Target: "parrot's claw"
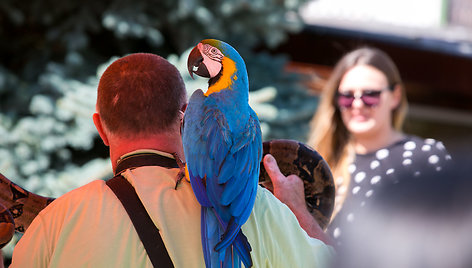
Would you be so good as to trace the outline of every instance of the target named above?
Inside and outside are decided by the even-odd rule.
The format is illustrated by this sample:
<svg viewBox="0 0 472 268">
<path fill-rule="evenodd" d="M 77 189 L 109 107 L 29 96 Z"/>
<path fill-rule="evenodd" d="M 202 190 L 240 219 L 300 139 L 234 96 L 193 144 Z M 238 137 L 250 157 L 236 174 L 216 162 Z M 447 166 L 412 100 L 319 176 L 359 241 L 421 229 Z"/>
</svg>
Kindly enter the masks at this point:
<svg viewBox="0 0 472 268">
<path fill-rule="evenodd" d="M 177 190 L 178 186 L 182 180 L 185 176 L 185 172 L 182 170 L 181 169 L 177 175 L 176 181 L 175 190 Z"/>
<path fill-rule="evenodd" d="M 172 154 L 176 160 L 178 167 L 179 165 L 180 170 L 178 174 L 177 173 L 176 181 L 175 190 L 177 190 L 177 188 L 180 183 L 185 176 L 185 169 L 186 163 L 182 161 L 180 157 L 179 157 L 177 153 L 174 153 Z"/>
</svg>

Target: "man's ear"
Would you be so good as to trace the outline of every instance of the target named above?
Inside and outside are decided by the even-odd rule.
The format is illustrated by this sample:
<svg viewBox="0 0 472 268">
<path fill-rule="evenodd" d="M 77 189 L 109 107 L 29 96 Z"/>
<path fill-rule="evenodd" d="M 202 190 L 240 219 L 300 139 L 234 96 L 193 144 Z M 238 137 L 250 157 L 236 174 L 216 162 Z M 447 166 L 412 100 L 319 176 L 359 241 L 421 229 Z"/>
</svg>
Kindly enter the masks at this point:
<svg viewBox="0 0 472 268">
<path fill-rule="evenodd" d="M 108 138 L 105 131 L 104 132 L 104 128 L 102 124 L 100 115 L 98 113 L 94 113 L 93 116 L 93 121 L 96 128 L 103 142 L 106 146 L 109 146 L 109 143 Z"/>
<path fill-rule="evenodd" d="M 181 110 L 184 114 L 187 107 L 188 103 L 186 103 L 183 105 L 182 106 L 180 110 Z"/>
</svg>

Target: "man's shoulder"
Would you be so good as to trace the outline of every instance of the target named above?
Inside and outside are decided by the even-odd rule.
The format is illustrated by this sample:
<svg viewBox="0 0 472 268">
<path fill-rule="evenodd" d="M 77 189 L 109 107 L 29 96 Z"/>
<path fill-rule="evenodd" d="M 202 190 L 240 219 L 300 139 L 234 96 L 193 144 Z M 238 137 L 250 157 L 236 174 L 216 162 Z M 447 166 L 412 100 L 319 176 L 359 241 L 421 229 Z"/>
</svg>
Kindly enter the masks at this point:
<svg viewBox="0 0 472 268">
<path fill-rule="evenodd" d="M 58 207 L 65 207 L 63 206 L 72 207 L 82 206 L 85 204 L 90 203 L 92 204 L 103 198 L 108 192 L 107 186 L 104 180 L 95 180 L 75 189 L 68 192 L 57 198 L 42 211 L 43 214 L 55 209 Z"/>
<path fill-rule="evenodd" d="M 35 231 L 48 229 L 47 230 L 56 232 L 62 229 L 65 225 L 72 226 L 76 226 L 76 224 L 83 215 L 101 215 L 100 211 L 103 210 L 109 211 L 114 202 L 103 202 L 107 199 L 110 199 L 110 197 L 113 193 L 104 188 L 108 188 L 103 180 L 97 180 L 72 190 L 57 198 L 41 211 L 39 213 L 34 219 L 28 228 L 28 232 L 31 229 Z M 105 208 L 104 206 L 109 206 Z"/>
<path fill-rule="evenodd" d="M 269 225 L 278 224 L 270 221 L 282 217 L 295 217 L 289 208 L 272 194 L 269 190 L 263 187 L 258 186 L 256 198 L 253 210 L 250 219 L 254 218 L 257 224 Z M 279 224 L 283 224 L 283 222 L 279 220 Z"/>
<path fill-rule="evenodd" d="M 91 195 L 87 194 L 87 198 L 93 198 L 95 195 L 92 194 L 98 194 L 104 192 L 106 188 L 108 188 L 107 184 L 106 186 L 106 181 L 102 180 L 94 180 L 84 185 L 74 189 L 66 193 L 62 196 L 57 199 L 66 198 L 84 198 L 83 194 L 86 193 L 91 193 L 89 194 Z"/>
<path fill-rule="evenodd" d="M 258 185 L 256 198 L 255 202 L 254 209 L 261 210 L 265 210 L 263 209 L 273 205 L 278 205 L 283 204 L 267 189 Z M 276 204 L 276 203 L 280 203 L 281 204 Z"/>
</svg>

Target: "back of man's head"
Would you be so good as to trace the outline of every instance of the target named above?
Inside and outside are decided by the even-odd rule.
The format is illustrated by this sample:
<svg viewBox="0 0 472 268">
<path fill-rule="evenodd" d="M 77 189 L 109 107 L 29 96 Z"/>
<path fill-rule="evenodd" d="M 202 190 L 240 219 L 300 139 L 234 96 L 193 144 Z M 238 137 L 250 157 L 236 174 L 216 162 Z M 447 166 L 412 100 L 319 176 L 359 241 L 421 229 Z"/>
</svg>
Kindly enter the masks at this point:
<svg viewBox="0 0 472 268">
<path fill-rule="evenodd" d="M 158 55 L 143 53 L 136 53 L 121 58 L 115 61 L 106 69 L 101 78 L 98 86 L 97 109 L 103 123 L 110 132 L 121 136 L 130 138 L 142 135 L 156 134 L 166 131 L 169 126 L 177 120 L 180 110 L 186 102 L 186 95 L 185 86 L 178 70 L 166 60 Z"/>
</svg>

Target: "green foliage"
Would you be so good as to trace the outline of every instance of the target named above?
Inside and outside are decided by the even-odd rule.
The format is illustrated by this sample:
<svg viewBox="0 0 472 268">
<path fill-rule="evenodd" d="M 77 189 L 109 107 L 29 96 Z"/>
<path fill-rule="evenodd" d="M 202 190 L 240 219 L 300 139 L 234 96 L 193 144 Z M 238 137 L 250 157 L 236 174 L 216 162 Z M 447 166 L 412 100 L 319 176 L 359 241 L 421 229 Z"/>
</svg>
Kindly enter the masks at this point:
<svg viewBox="0 0 472 268">
<path fill-rule="evenodd" d="M 10 110 L 8 103 L 2 104 L 2 109 L 7 108 L 5 113 L 0 113 L 0 130 L 2 138 L 0 142 L 0 169 L 3 174 L 30 190 L 40 194 L 56 197 L 68 190 L 86 182 L 92 178 L 80 175 L 81 171 L 80 165 L 82 161 L 71 162 L 74 153 L 81 150 L 86 151 L 93 149 L 96 133 L 91 118 L 95 109 L 94 104 L 96 97 L 97 79 L 83 82 L 65 76 L 63 71 L 66 67 L 52 62 L 47 65 L 44 73 L 38 78 L 38 85 L 18 84 L 26 87 L 18 90 L 23 93 L 18 101 L 25 102 L 24 106 L 16 105 L 13 97 Z M 33 90 L 37 88 L 35 94 L 27 96 L 28 89 Z M 99 174 L 106 175 L 100 167 Z M 28 102 L 21 97 L 29 96 Z M 106 160 L 100 161 L 106 165 Z"/>
<path fill-rule="evenodd" d="M 187 78 L 185 63 L 186 56 L 178 56 L 202 39 L 210 37 L 224 40 L 238 49 L 246 60 L 251 83 L 252 104 L 262 119 L 265 138 L 290 138 L 303 139 L 302 130 L 317 103 L 303 91 L 298 83 L 299 77 L 284 72 L 283 68 L 287 61 L 285 57 L 253 52 L 255 47 L 274 47 L 285 39 L 288 32 L 299 30 L 302 24 L 296 11 L 305 0 L 150 0 L 146 1 L 124 0 L 84 1 L 27 0 L 23 1 L 3 0 L 0 6 L 0 172 L 31 191 L 48 196 L 58 196 L 93 179 L 105 178 L 111 174 L 106 151 L 95 131 L 91 117 L 94 111 L 96 88 L 99 74 L 114 56 L 121 56 L 128 53 L 145 51 L 168 57 L 180 67 L 190 90 L 197 86 Z"/>
</svg>

